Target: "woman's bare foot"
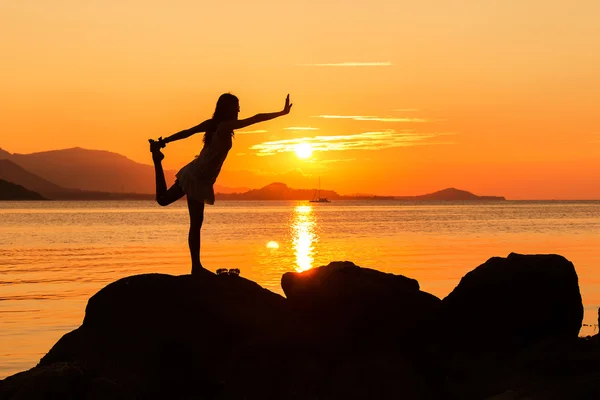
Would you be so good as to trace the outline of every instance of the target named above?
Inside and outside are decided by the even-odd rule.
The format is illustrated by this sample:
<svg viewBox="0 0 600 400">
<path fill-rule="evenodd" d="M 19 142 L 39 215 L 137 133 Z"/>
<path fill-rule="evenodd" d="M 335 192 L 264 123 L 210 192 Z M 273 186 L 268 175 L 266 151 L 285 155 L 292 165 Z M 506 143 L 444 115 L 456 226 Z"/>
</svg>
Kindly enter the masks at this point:
<svg viewBox="0 0 600 400">
<path fill-rule="evenodd" d="M 149 139 L 150 147 L 150 152 L 152 153 L 152 157 L 154 162 L 161 162 L 164 158 L 164 154 L 159 150 L 163 147 L 160 142 Z"/>
<path fill-rule="evenodd" d="M 208 274 L 213 275 L 213 273 L 206 269 L 201 265 L 193 265 L 195 264 L 192 265 L 191 274 L 194 276 L 203 276 Z"/>
</svg>

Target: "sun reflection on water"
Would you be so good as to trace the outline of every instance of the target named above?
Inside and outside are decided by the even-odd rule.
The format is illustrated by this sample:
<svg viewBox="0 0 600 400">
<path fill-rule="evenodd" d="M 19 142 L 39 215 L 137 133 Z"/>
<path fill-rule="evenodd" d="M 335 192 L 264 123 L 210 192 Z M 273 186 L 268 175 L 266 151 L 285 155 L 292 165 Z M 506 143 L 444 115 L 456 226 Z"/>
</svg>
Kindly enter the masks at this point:
<svg viewBox="0 0 600 400">
<path fill-rule="evenodd" d="M 313 213 L 312 206 L 306 205 L 300 205 L 295 207 L 294 219 L 291 226 L 292 230 L 292 239 L 296 260 L 296 271 L 300 272 L 308 270 L 312 268 L 314 259 L 314 250 L 313 243 L 319 241 L 315 233 L 316 219 Z"/>
</svg>

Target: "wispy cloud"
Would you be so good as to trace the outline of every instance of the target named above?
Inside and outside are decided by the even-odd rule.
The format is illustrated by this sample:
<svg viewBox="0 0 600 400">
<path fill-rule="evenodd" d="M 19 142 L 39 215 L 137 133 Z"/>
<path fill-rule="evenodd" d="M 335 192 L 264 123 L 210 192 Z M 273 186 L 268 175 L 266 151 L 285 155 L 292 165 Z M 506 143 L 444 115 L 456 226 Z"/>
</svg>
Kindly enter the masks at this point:
<svg viewBox="0 0 600 400">
<path fill-rule="evenodd" d="M 421 118 L 397 117 L 385 116 L 387 117 L 375 116 L 363 116 L 341 115 L 318 115 L 316 116 L 311 116 L 312 118 L 333 119 L 349 119 L 357 121 L 367 121 L 390 122 L 426 122 L 426 120 Z"/>
<path fill-rule="evenodd" d="M 235 134 L 250 134 L 265 133 L 269 131 L 265 130 L 251 130 L 249 131 L 236 131 Z"/>
<path fill-rule="evenodd" d="M 341 62 L 339 63 L 317 63 L 299 64 L 296 65 L 300 66 L 323 67 L 385 67 L 394 65 L 390 62 Z"/>
<path fill-rule="evenodd" d="M 319 130 L 319 128 L 313 127 L 286 127 L 285 130 L 303 131 L 312 131 Z"/>
<path fill-rule="evenodd" d="M 308 137 L 264 142 L 255 145 L 249 148 L 255 151 L 257 155 L 262 156 L 272 155 L 277 153 L 294 152 L 297 145 L 307 143 L 311 145 L 313 151 L 333 151 L 356 150 L 378 150 L 388 148 L 438 144 L 453 144 L 453 142 L 433 142 L 429 140 L 444 136 L 453 134 L 451 133 L 419 133 L 409 130 L 398 131 L 391 129 L 383 131 L 366 132 L 356 134 Z"/>
<path fill-rule="evenodd" d="M 350 158 L 346 159 L 340 159 L 320 160 L 307 160 L 307 162 L 323 164 L 334 163 L 341 162 L 345 162 L 356 161 L 356 159 L 354 158 Z"/>
</svg>

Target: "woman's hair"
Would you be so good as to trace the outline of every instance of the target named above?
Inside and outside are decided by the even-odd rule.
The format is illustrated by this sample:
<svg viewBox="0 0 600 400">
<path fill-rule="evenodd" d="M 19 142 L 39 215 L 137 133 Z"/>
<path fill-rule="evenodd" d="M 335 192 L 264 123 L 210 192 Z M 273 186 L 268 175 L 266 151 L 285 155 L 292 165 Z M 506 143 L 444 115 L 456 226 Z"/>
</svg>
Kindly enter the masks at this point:
<svg viewBox="0 0 600 400">
<path fill-rule="evenodd" d="M 212 140 L 213 135 L 221 122 L 237 118 L 237 114 L 239 110 L 239 99 L 235 95 L 228 93 L 224 93 L 219 98 L 216 105 L 215 111 L 212 118 L 213 123 L 211 128 L 207 130 L 204 136 L 204 142 L 207 146 Z"/>
</svg>

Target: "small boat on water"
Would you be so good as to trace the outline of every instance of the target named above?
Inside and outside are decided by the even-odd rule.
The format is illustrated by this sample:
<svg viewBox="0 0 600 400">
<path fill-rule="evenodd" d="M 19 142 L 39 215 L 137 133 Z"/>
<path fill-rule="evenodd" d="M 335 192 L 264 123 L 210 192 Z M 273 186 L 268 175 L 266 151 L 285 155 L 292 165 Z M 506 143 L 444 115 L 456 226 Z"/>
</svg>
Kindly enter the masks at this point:
<svg viewBox="0 0 600 400">
<path fill-rule="evenodd" d="M 312 199 L 308 202 L 315 203 L 330 203 L 331 201 L 324 197 L 321 197 L 320 194 L 320 177 L 319 179 L 318 190 L 316 190 L 314 194 Z"/>
</svg>

